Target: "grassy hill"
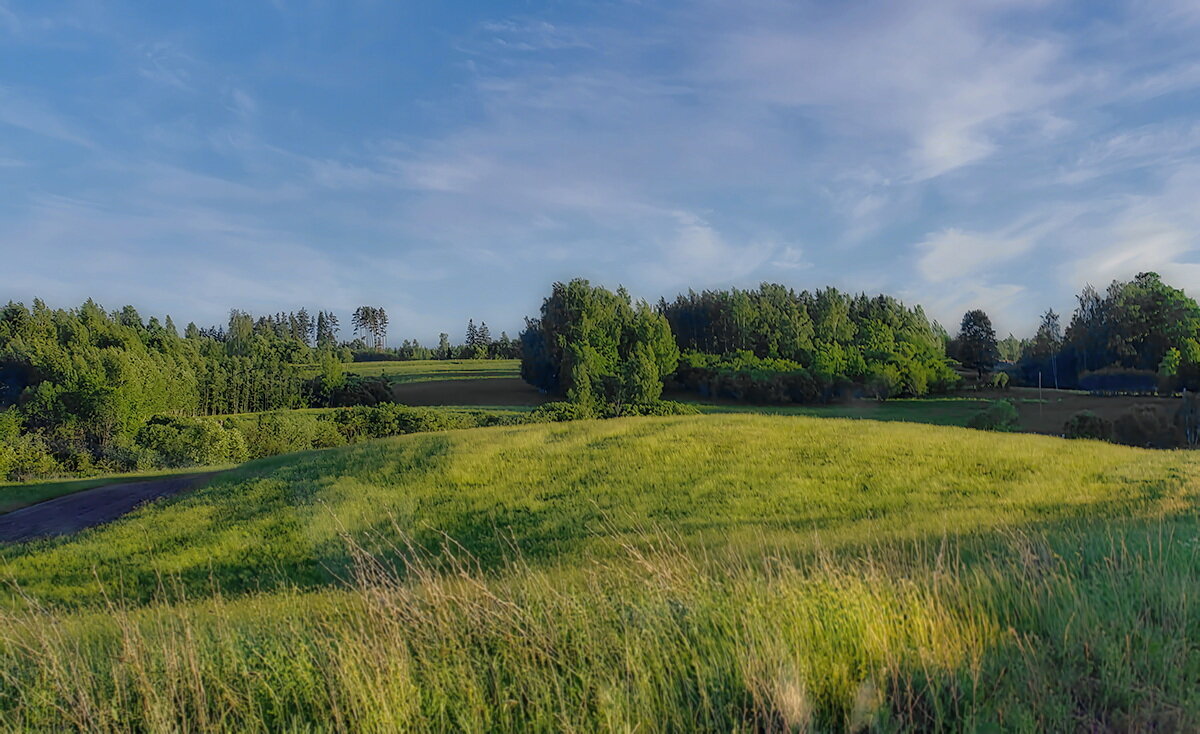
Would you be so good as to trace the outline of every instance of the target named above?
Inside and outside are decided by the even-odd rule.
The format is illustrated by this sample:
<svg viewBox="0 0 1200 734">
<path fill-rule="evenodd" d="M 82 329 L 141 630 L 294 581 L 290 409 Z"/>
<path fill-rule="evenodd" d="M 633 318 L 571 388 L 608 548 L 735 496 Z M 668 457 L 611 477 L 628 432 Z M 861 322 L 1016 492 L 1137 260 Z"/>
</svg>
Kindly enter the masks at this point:
<svg viewBox="0 0 1200 734">
<path fill-rule="evenodd" d="M 1195 514 L 1200 458 L 1190 454 L 898 423 L 749 415 L 715 415 L 478 429 L 419 435 L 253 462 L 202 489 L 73 538 L 0 549 L 0 576 L 10 581 L 0 617 L 0 728 L 297 730 L 301 729 L 618 730 L 906 729 L 1177 729 L 1200 725 L 1200 608 L 1189 591 L 1200 579 L 1200 527 Z"/>
</svg>

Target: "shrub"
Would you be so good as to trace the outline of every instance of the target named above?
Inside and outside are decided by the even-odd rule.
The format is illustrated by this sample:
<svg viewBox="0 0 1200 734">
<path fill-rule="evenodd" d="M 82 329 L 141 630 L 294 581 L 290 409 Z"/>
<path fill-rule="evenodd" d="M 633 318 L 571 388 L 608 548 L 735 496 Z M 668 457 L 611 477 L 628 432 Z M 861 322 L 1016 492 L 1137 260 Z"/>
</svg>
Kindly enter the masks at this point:
<svg viewBox="0 0 1200 734">
<path fill-rule="evenodd" d="M 467 414 L 453 414 L 429 408 L 412 407 L 394 403 L 382 403 L 374 406 L 357 406 L 334 412 L 330 419 L 346 440 L 352 441 L 413 433 L 472 427 L 478 424 L 474 416 Z"/>
<path fill-rule="evenodd" d="M 562 422 L 593 418 L 597 417 L 590 407 L 576 403 L 561 401 L 556 401 L 543 404 L 530 413 L 530 422 Z"/>
<path fill-rule="evenodd" d="M 22 435 L 11 440 L 0 443 L 0 475 L 15 481 L 20 481 L 53 475 L 62 469 L 50 451 L 44 439 L 35 435 Z"/>
<path fill-rule="evenodd" d="M 294 452 L 342 445 L 346 443 L 346 439 L 336 426 L 311 414 L 283 412 L 272 412 L 256 415 L 252 423 L 238 423 L 238 429 L 244 434 L 250 455 L 254 458 L 259 458 Z"/>
<path fill-rule="evenodd" d="M 996 372 L 991 377 L 990 383 L 993 388 L 1006 391 L 1009 389 L 1010 381 L 1010 376 L 1005 372 Z"/>
<path fill-rule="evenodd" d="M 1170 448 L 1178 446 L 1182 443 L 1179 432 L 1159 406 L 1151 404 L 1134 405 L 1113 422 L 1113 440 L 1119 443 L 1132 446 L 1151 448 Z"/>
<path fill-rule="evenodd" d="M 1066 438 L 1077 439 L 1088 439 L 1111 440 L 1113 428 L 1112 422 L 1097 415 L 1093 411 L 1084 410 L 1076 413 L 1065 423 L 1063 431 Z"/>
<path fill-rule="evenodd" d="M 694 352 L 684 353 L 674 378 L 686 389 L 695 391 L 706 397 L 721 397 L 757 403 L 816 402 L 830 399 L 834 378 L 824 378 L 795 362 L 783 359 L 759 358 L 746 350 L 722 355 L 716 355 Z"/>
<path fill-rule="evenodd" d="M 135 445 L 149 453 L 153 465 L 159 467 L 182 467 L 199 465 L 243 462 L 250 456 L 246 441 L 242 434 L 236 430 L 225 427 L 216 421 L 208 418 L 190 418 L 171 416 L 158 416 L 149 420 L 135 435 Z"/>
<path fill-rule="evenodd" d="M 1008 400 L 991 401 L 989 406 L 975 414 L 967 423 L 967 427 L 975 429 L 1007 432 L 1019 430 L 1019 414 L 1014 404 Z"/>
</svg>

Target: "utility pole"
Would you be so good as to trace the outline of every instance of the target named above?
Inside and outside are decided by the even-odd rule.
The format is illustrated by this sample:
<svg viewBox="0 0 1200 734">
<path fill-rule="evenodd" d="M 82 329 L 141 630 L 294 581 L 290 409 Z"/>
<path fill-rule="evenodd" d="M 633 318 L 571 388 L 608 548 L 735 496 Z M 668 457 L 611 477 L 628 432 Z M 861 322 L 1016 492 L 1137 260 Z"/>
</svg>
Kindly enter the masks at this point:
<svg viewBox="0 0 1200 734">
<path fill-rule="evenodd" d="M 1039 419 L 1043 418 L 1044 403 L 1042 395 L 1042 373 L 1039 369 L 1039 382 L 1038 386 L 1039 394 Z"/>
</svg>

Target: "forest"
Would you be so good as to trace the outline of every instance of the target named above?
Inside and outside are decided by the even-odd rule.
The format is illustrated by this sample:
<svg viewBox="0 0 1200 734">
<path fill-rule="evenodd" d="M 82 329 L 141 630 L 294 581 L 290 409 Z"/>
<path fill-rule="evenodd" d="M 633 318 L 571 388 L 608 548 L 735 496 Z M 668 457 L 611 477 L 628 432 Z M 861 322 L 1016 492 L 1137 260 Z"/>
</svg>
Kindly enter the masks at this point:
<svg viewBox="0 0 1200 734">
<path fill-rule="evenodd" d="M 530 419 L 560 420 L 601 416 L 687 412 L 686 406 L 662 401 L 664 389 L 710 398 L 757 403 L 816 404 L 863 398 L 876 400 L 944 394 L 967 385 L 1027 385 L 1084 389 L 1100 394 L 1164 394 L 1200 389 L 1200 306 L 1152 272 L 1113 283 L 1103 293 L 1086 286 L 1065 329 L 1052 309 L 1031 338 L 998 340 L 987 313 L 969 310 L 954 336 L 915 307 L 886 295 L 848 294 L 833 288 L 799 291 L 770 282 L 753 289 L 689 291 L 655 305 L 578 279 L 554 285 L 536 317 L 529 318 L 518 339 L 494 338 L 485 322 L 470 321 L 459 345 L 443 332 L 434 348 L 406 339 L 397 347 L 388 346 L 388 316 L 383 308 L 362 305 L 351 315 L 351 333 L 343 338 L 336 313 L 300 311 L 257 316 L 235 308 L 222 326 L 200 328 L 189 322 L 181 335 L 171 317 L 144 319 L 132 305 L 110 312 L 91 300 L 74 309 L 52 309 L 38 299 L 30 306 L 9 302 L 0 312 L 0 476 L 15 478 L 237 461 L 264 453 L 247 445 L 261 441 L 234 415 L 295 409 L 385 406 L 393 401 L 387 378 L 355 375 L 354 363 L 396 360 L 520 358 L 524 381 L 560 401 L 543 407 Z M 328 427 L 306 419 L 294 424 L 294 449 L 346 442 L 331 414 Z"/>
<path fill-rule="evenodd" d="M 323 310 L 314 318 L 305 310 L 256 317 L 235 308 L 224 326 L 201 328 L 190 322 L 181 336 L 171 317 L 143 319 L 133 306 L 109 312 L 90 299 L 77 309 L 52 309 L 38 299 L 31 306 L 10 302 L 0 310 L 0 477 L 28 478 L 61 472 L 88 473 L 174 465 L 162 452 L 167 443 L 187 442 L 192 448 L 165 452 L 171 455 L 199 453 L 210 461 L 233 462 L 246 458 L 237 437 L 208 417 L 299 408 L 379 403 L 379 382 L 344 374 L 343 362 L 402 359 L 507 358 L 516 354 L 507 334 L 493 341 L 485 324 L 468 323 L 466 342 L 453 346 L 445 333 L 438 348 L 428 349 L 411 340 L 392 350 L 386 347 L 387 317 L 382 308 L 362 307 L 354 312 L 352 338 L 340 341 L 338 317 Z M 316 363 L 320 370 L 316 377 L 302 377 L 298 366 Z"/>
</svg>

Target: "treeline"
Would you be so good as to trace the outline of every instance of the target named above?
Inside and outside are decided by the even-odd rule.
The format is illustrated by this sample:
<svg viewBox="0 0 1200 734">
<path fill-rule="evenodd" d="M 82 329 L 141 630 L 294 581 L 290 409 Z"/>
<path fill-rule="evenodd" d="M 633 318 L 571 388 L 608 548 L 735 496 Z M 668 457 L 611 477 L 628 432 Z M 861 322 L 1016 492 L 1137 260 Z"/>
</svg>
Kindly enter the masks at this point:
<svg viewBox="0 0 1200 734">
<path fill-rule="evenodd" d="M 1085 389 L 1102 393 L 1172 393 L 1183 389 L 1200 390 L 1200 305 L 1183 291 L 1164 283 L 1158 273 L 1146 272 L 1129 281 L 1114 280 L 1103 294 L 1089 284 L 1077 297 L 1077 305 L 1065 330 L 1060 315 L 1052 309 L 1045 313 L 1034 336 L 1020 341 L 1011 336 L 997 343 L 989 318 L 981 311 L 968 312 L 958 335 L 951 343 L 950 354 L 983 374 L 999 368 L 1023 384 Z"/>
<path fill-rule="evenodd" d="M 425 347 L 415 339 L 403 341 L 399 347 L 391 348 L 384 347 L 368 349 L 365 342 L 357 341 L 350 344 L 351 354 L 350 361 L 386 361 L 476 359 L 516 359 L 521 357 L 520 342 L 512 339 L 503 331 L 498 338 L 493 338 L 485 321 L 477 325 L 472 318 L 468 323 L 464 341 L 457 345 L 452 343 L 448 333 L 440 333 L 437 347 Z"/>
<path fill-rule="evenodd" d="M 122 470 L 129 468 L 137 434 L 153 415 L 195 416 L 297 407 L 304 404 L 304 385 L 293 363 L 308 348 L 288 330 L 287 320 L 274 317 L 253 318 L 245 312 L 233 311 L 226 328 L 201 330 L 190 323 L 181 337 L 172 320 L 144 319 L 131 307 L 109 313 L 90 300 L 77 309 L 51 309 L 38 299 L 31 308 L 9 302 L 0 313 L 0 452 L 11 473 L 47 473 L 25 469 L 57 465 L 69 471 Z"/>
<path fill-rule="evenodd" d="M 854 296 L 831 289 L 796 292 L 781 285 L 765 284 L 754 290 L 690 292 L 652 308 L 644 301 L 636 302 L 621 288 L 616 294 L 580 279 L 555 284 L 537 319 L 530 319 L 522 336 L 522 376 L 532 385 L 580 404 L 650 403 L 660 398 L 665 380 L 707 396 L 767 402 L 813 402 L 862 392 L 880 398 L 944 391 L 959 379 L 945 353 L 946 333 L 930 322 L 919 308 L 909 308 L 889 296 Z"/>
<path fill-rule="evenodd" d="M 959 379 L 945 357 L 945 331 L 929 321 L 920 307 L 910 308 L 890 296 L 850 295 L 833 288 L 797 292 L 779 284 L 763 284 L 755 290 L 690 291 L 671 302 L 660 301 L 658 311 L 664 315 L 685 358 L 677 379 L 686 387 L 719 397 L 775 402 L 780 401 L 811 402 L 858 390 L 880 398 L 902 395 L 918 396 L 951 388 Z"/>
<path fill-rule="evenodd" d="M 171 317 L 145 319 L 131 306 L 108 312 L 90 299 L 77 309 L 52 309 L 36 299 L 31 307 L 11 302 L 0 309 L 0 477 L 144 469 L 148 456 L 169 454 L 167 433 L 212 437 L 216 453 L 232 461 L 238 457 L 237 442 L 223 443 L 208 422 L 193 423 L 176 431 L 164 417 L 173 419 L 337 405 L 374 404 L 391 400 L 387 386 L 344 374 L 342 364 L 377 349 L 386 353 L 387 315 L 382 308 L 361 306 L 354 315 L 355 340 L 339 341 L 339 318 L 332 311 L 292 311 L 259 316 L 233 309 L 226 324 L 204 328 L 189 322 L 181 335 Z M 440 348 L 427 356 L 415 342 L 405 342 L 406 358 L 482 358 L 515 354 L 516 348 L 506 335 L 493 340 L 486 326 L 469 323 L 466 344 L 455 347 L 444 334 Z M 316 378 L 302 379 L 297 365 L 317 363 L 321 368 Z"/>
</svg>

